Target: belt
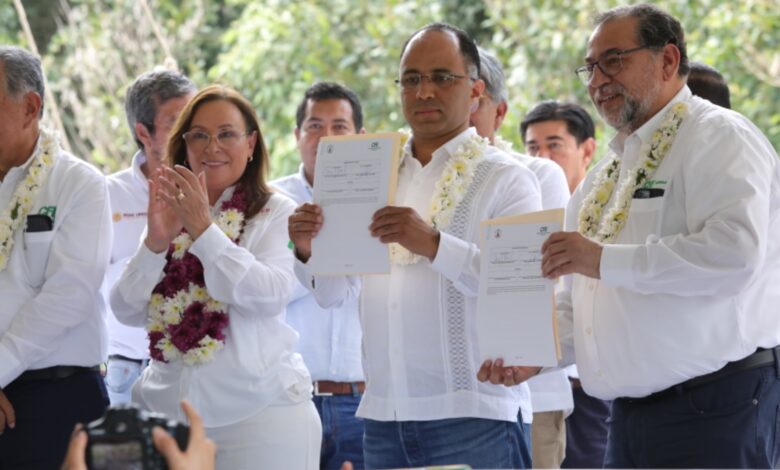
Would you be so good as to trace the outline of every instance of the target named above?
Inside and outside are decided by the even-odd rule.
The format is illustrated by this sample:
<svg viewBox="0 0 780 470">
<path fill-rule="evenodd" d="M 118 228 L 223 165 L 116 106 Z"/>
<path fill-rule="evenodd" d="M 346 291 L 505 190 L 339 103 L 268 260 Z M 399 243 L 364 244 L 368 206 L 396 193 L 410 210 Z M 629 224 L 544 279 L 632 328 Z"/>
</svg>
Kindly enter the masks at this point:
<svg viewBox="0 0 780 470">
<path fill-rule="evenodd" d="M 135 359 L 131 358 L 118 354 L 113 354 L 108 356 L 109 360 L 120 360 L 133 363 L 140 365 L 144 365 L 145 360 L 139 359 Z"/>
<path fill-rule="evenodd" d="M 679 384 L 644 397 L 638 398 L 617 398 L 625 403 L 640 404 L 655 402 L 662 399 L 678 395 L 686 391 L 715 382 L 737 373 L 775 364 L 777 359 L 776 357 L 780 358 L 780 346 L 769 349 L 760 348 L 754 353 L 740 360 L 728 363 L 722 368 L 714 372 L 688 380 Z"/>
<path fill-rule="evenodd" d="M 313 382 L 314 390 L 314 396 L 352 395 L 362 394 L 365 390 L 365 382 L 338 382 L 323 380 Z"/>
<path fill-rule="evenodd" d="M 97 372 L 100 370 L 99 366 L 86 367 L 76 366 L 55 366 L 41 369 L 28 370 L 24 372 L 13 381 L 16 382 L 23 382 L 49 380 L 57 380 L 67 378 L 81 372 Z"/>
</svg>

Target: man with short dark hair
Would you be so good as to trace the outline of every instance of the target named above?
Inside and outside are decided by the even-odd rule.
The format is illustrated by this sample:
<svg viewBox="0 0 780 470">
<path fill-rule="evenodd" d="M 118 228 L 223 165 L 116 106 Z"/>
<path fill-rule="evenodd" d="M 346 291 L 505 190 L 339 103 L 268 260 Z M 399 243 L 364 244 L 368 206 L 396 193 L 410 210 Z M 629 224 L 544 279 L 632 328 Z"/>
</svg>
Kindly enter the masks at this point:
<svg viewBox="0 0 780 470">
<path fill-rule="evenodd" d="M 584 389 L 590 394 L 613 401 L 605 467 L 776 468 L 780 465 L 779 413 L 780 402 L 780 289 L 780 160 L 765 136 L 747 118 L 692 95 L 685 83 L 689 68 L 683 29 L 678 20 L 655 6 L 643 4 L 613 9 L 597 17 L 584 64 L 577 71 L 603 119 L 619 132 L 610 144 L 611 152 L 591 171 L 570 200 L 564 232 L 553 233 L 543 246 L 543 275 L 552 278 L 573 273 L 572 285 L 558 294 L 562 331 L 574 336 L 565 346 L 577 345 L 577 364 Z"/>
<path fill-rule="evenodd" d="M 401 52 L 399 82 L 404 115 L 413 132 L 401 157 L 395 206 L 382 207 L 367 224 L 372 235 L 391 245 L 391 274 L 359 277 L 312 276 L 306 263 L 311 255 L 311 239 L 324 223 L 320 207 L 304 203 L 290 218 L 289 231 L 297 253 L 296 272 L 321 305 L 337 305 L 359 292 L 366 389 L 357 414 L 365 419 L 364 457 L 367 468 L 389 468 L 462 463 L 477 468 L 526 468 L 531 460 L 517 418 L 520 399 L 518 390 L 478 382 L 475 373 L 482 361 L 477 350 L 475 317 L 479 272 L 479 222 L 486 219 L 541 210 L 541 200 L 535 175 L 481 138 L 469 125 L 469 117 L 485 86 L 479 78 L 480 60 L 475 42 L 464 32 L 452 26 L 438 23 L 426 26 L 412 35 Z M 446 187 L 450 198 L 446 207 L 433 205 Z"/>
<path fill-rule="evenodd" d="M 184 75 L 175 71 L 161 69 L 144 73 L 137 77 L 127 90 L 125 101 L 125 112 L 128 126 L 138 147 L 132 161 L 131 167 L 108 176 L 107 180 L 114 225 L 111 260 L 103 287 L 107 299 L 111 288 L 118 279 L 126 263 L 136 251 L 146 226 L 149 191 L 148 178 L 164 163 L 169 133 L 179 114 L 196 90 L 195 85 Z M 149 360 L 147 332 L 144 328 L 126 326 L 119 322 L 111 312 L 107 317 L 109 336 L 107 373 L 105 379 L 111 405 L 125 404 L 131 402 L 131 388 Z"/>
<path fill-rule="evenodd" d="M 323 432 L 320 469 L 340 469 L 343 462 L 350 461 L 355 468 L 363 468 L 363 420 L 355 416 L 365 385 L 361 361 L 361 333 L 357 299 L 351 299 L 339 307 L 322 308 L 304 286 L 298 283 L 287 309 L 287 322 L 300 333 L 298 348 L 314 382 L 314 403 L 320 415 Z M 317 82 L 307 90 L 297 109 L 295 135 L 301 160 L 299 172 L 270 182 L 273 186 L 299 204 L 312 202 L 314 174 L 318 145 L 321 137 L 364 133 L 362 109 L 357 95 L 347 87 L 336 83 Z"/>
<path fill-rule="evenodd" d="M 2 304 L 0 311 L 0 468 L 58 468 L 65 455 L 70 435 L 76 422 L 88 422 L 101 416 L 109 403 L 98 366 L 106 354 L 104 304 L 99 288 L 109 260 L 111 233 L 108 197 L 104 177 L 97 169 L 61 149 L 53 132 L 39 125 L 43 107 L 44 83 L 40 60 L 20 47 L 0 46 L 0 297 Z"/>
<path fill-rule="evenodd" d="M 715 68 L 700 62 L 690 61 L 690 71 L 687 78 L 687 85 L 693 94 L 701 97 L 715 104 L 728 109 L 731 109 L 730 97 L 730 93 L 727 82 L 721 74 Z"/>
<path fill-rule="evenodd" d="M 540 103 L 533 107 L 523 119 L 520 125 L 520 133 L 528 155 L 549 159 L 558 164 L 566 175 L 570 192 L 574 191 L 585 175 L 596 150 L 595 127 L 590 115 L 579 105 L 549 100 Z"/>
</svg>

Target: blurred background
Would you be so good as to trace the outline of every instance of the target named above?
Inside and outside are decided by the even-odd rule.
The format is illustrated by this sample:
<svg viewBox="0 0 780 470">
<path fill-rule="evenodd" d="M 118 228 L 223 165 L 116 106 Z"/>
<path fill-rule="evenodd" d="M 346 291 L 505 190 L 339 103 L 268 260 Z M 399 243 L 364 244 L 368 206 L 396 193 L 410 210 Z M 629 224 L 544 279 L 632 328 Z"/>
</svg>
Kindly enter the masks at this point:
<svg viewBox="0 0 780 470">
<path fill-rule="evenodd" d="M 582 64 L 593 13 L 623 3 L 599 0 L 359 0 L 305 1 L 277 0 L 2 0 L 0 7 L 0 43 L 36 48 L 42 57 L 48 85 L 59 112 L 56 119 L 53 106 L 47 101 L 47 118 L 52 128 L 59 119 L 72 152 L 109 172 L 127 167 L 135 149 L 123 115 L 124 90 L 139 73 L 160 66 L 177 68 L 191 77 L 200 87 L 216 81 L 236 88 L 253 102 L 262 121 L 262 129 L 271 154 L 271 177 L 295 172 L 299 163 L 293 134 L 295 109 L 305 89 L 318 80 L 338 81 L 354 89 L 362 99 L 367 132 L 396 130 L 404 126 L 395 79 L 401 45 L 412 32 L 431 21 L 446 21 L 465 29 L 504 62 L 510 96 L 510 113 L 500 133 L 522 151 L 517 126 L 528 108 L 544 98 L 579 102 L 594 115 L 601 151 L 614 132 L 599 119 L 573 69 Z M 686 31 L 689 57 L 717 68 L 729 82 L 733 108 L 750 118 L 768 137 L 776 149 L 780 149 L 780 0 L 670 0 L 655 3 L 680 19 Z"/>
</svg>

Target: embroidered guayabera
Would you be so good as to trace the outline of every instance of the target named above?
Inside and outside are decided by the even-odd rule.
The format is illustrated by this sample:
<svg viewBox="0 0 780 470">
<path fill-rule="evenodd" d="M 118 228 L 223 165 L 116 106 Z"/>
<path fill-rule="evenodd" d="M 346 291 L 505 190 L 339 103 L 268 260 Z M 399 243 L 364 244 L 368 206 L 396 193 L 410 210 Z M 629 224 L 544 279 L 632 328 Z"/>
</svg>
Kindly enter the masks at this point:
<svg viewBox="0 0 780 470">
<path fill-rule="evenodd" d="M 433 227 L 439 230 L 445 230 L 450 224 L 455 210 L 466 194 L 474 176 L 474 170 L 484 156 L 488 141 L 484 138 L 477 135 L 473 135 L 460 145 L 448 161 L 439 179 L 436 183 L 430 205 L 430 214 L 427 222 Z M 391 259 L 394 264 L 405 265 L 419 262 L 422 257 L 411 252 L 397 243 L 392 243 L 390 247 Z"/>
</svg>

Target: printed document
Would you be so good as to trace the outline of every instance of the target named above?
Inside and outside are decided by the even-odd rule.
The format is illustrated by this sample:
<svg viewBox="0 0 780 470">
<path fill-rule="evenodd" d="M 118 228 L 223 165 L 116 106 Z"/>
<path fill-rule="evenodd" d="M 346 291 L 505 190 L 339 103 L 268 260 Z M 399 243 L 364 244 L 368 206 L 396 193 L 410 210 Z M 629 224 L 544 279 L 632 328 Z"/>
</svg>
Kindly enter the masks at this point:
<svg viewBox="0 0 780 470">
<path fill-rule="evenodd" d="M 322 208 L 324 222 L 322 228 L 312 242 L 312 255 L 309 262 L 315 274 L 353 274 L 390 273 L 389 246 L 382 243 L 370 234 L 369 228 L 373 214 L 378 210 L 393 203 L 400 153 L 400 132 L 329 137 L 323 137 L 319 143 L 314 177 L 313 202 Z"/>
<path fill-rule="evenodd" d="M 554 300 L 554 281 L 544 278 L 541 269 L 541 246 L 551 233 L 562 230 L 563 208 L 485 221 L 481 223 L 480 281 L 477 314 L 477 328 L 481 360 L 502 358 L 505 366 L 556 366 L 560 355 Z"/>
</svg>

